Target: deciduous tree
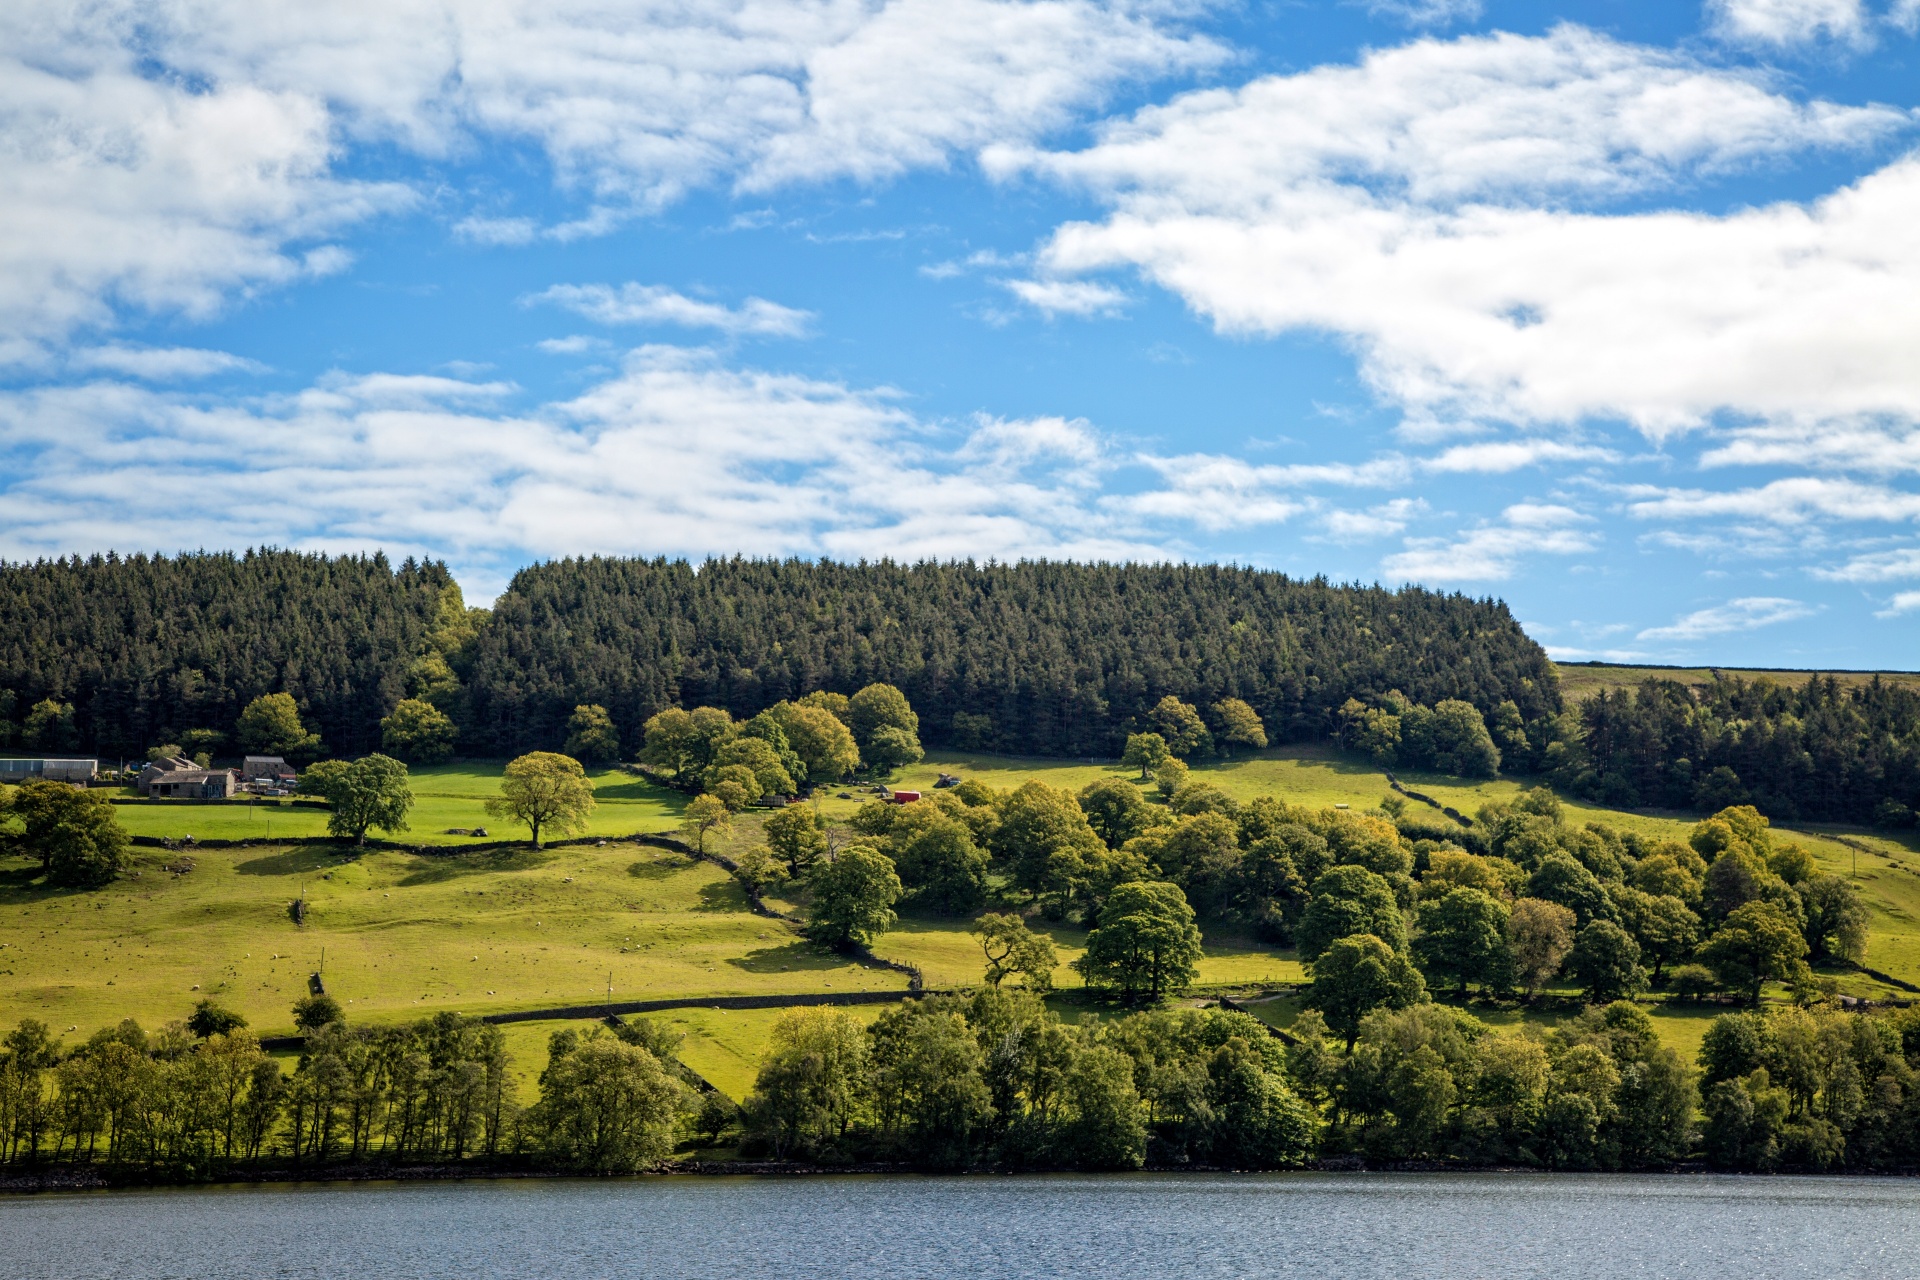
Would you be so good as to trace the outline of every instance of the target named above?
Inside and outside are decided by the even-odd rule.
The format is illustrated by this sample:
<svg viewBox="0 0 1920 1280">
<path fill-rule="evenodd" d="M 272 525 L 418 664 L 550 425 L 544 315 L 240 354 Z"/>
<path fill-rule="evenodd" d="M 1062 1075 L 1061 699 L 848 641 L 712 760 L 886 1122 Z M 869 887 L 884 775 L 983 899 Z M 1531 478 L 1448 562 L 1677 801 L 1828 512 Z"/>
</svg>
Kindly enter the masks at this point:
<svg viewBox="0 0 1920 1280">
<path fill-rule="evenodd" d="M 877 849 L 859 843 L 844 848 L 831 860 L 817 864 L 809 877 L 810 907 L 805 932 L 813 940 L 831 946 L 867 945 L 892 927 L 896 919 L 893 908 L 904 890 L 891 860 Z"/>
<path fill-rule="evenodd" d="M 543 830 L 571 834 L 584 831 L 595 804 L 593 789 L 580 762 L 564 754 L 534 751 L 512 760 L 503 770 L 500 795 L 487 801 L 488 815 L 528 826 L 533 846 L 539 849 Z"/>
</svg>

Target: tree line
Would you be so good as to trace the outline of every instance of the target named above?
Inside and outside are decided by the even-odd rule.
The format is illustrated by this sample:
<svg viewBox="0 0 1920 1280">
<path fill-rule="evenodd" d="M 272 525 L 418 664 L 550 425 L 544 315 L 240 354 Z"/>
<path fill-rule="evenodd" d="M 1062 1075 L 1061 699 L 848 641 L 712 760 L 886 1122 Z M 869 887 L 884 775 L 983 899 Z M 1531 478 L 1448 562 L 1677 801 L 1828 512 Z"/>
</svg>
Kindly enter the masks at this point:
<svg viewBox="0 0 1920 1280">
<path fill-rule="evenodd" d="M 561 748 L 581 733 L 580 708 L 598 707 L 610 757 L 639 751 L 646 721 L 669 707 L 715 706 L 741 720 L 818 690 L 847 697 L 874 683 L 900 688 L 920 712 L 928 745 L 1046 755 L 1114 755 L 1169 693 L 1211 715 L 1229 699 L 1251 708 L 1279 740 L 1321 739 L 1341 703 L 1398 689 L 1423 706 L 1460 698 L 1488 713 L 1511 701 L 1529 723 L 1560 710 L 1551 664 L 1500 603 L 1409 588 L 1394 592 L 1228 566 L 1072 564 L 872 563 L 570 559 L 523 569 L 491 612 L 467 609 L 443 564 L 262 551 L 161 556 L 107 556 L 0 565 L 0 747 L 138 757 L 162 743 L 215 754 L 248 748 L 240 716 L 262 694 L 288 693 L 317 740 L 306 751 L 507 755 Z"/>
<path fill-rule="evenodd" d="M 1920 804 L 1920 690 L 1878 679 L 1844 686 L 1835 676 L 1815 676 L 1797 688 L 1762 679 L 1717 675 L 1701 688 L 1665 679 L 1647 679 L 1631 690 L 1601 690 L 1564 717 L 1537 762 L 1557 784 L 1577 794 L 1622 807 L 1644 805 L 1711 810 L 1747 802 L 1780 819 L 1911 827 Z"/>
</svg>

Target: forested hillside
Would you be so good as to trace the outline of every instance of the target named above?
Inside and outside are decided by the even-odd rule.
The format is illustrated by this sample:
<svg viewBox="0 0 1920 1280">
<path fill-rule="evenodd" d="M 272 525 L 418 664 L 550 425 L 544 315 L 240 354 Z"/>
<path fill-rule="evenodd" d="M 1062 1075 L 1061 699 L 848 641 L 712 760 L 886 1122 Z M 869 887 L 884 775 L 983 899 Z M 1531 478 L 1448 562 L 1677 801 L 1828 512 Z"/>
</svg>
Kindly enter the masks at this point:
<svg viewBox="0 0 1920 1280">
<path fill-rule="evenodd" d="M 0 566 L 0 747 L 136 756 L 162 741 L 180 742 L 197 730 L 217 749 L 249 701 L 263 693 L 289 692 L 331 750 L 350 753 L 378 748 L 381 721 L 405 695 L 409 664 L 426 648 L 451 578 L 442 564 L 392 566 L 383 556 L 345 557 L 267 551 L 154 557 L 101 557 Z"/>
<path fill-rule="evenodd" d="M 1336 707 L 1398 690 L 1422 705 L 1460 698 L 1490 714 L 1508 700 L 1531 725 L 1561 709 L 1551 664 L 1500 603 L 1411 589 L 1387 591 L 1223 566 L 847 564 L 766 561 L 566 560 L 522 570 L 491 616 L 469 617 L 444 565 L 268 552 L 76 560 L 0 566 L 0 747 L 137 755 L 162 742 L 231 750 L 237 715 L 259 693 L 291 692 L 306 724 L 338 755 L 379 748 L 382 720 L 406 696 L 428 699 L 454 721 L 461 751 L 488 756 L 561 745 L 576 705 L 605 706 L 627 749 L 637 751 L 645 719 L 667 706 L 717 705 L 743 717 L 814 689 L 850 693 L 876 681 L 900 686 L 916 707 L 927 744 L 1045 755 L 1115 755 L 1152 706 L 1169 694 L 1206 709 L 1229 696 L 1250 702 L 1276 740 L 1324 738 Z"/>
<path fill-rule="evenodd" d="M 1718 677 L 1698 688 L 1667 679 L 1649 679 L 1632 691 L 1603 689 L 1582 702 L 1542 761 L 1562 786 L 1615 805 L 1713 808 L 1751 802 L 1780 820 L 1870 821 L 1890 827 L 1911 826 L 1920 796 L 1920 690 L 1878 679 L 1847 685 L 1830 676 L 1813 678 L 1796 688 L 1771 681 Z"/>
<path fill-rule="evenodd" d="M 628 736 L 660 707 L 712 705 L 743 715 L 819 688 L 848 694 L 877 681 L 902 688 L 917 711 L 927 744 L 1041 755 L 1118 755 L 1126 735 L 1165 694 L 1207 708 L 1226 696 L 1246 700 L 1278 740 L 1322 738 L 1341 703 L 1398 689 L 1420 704 L 1460 698 L 1489 713 L 1511 699 L 1529 722 L 1560 709 L 1551 663 L 1501 603 L 1425 591 L 1351 587 L 1228 566 L 1067 564 L 848 564 L 733 559 L 694 567 L 683 561 L 592 558 L 537 565 L 517 575 L 476 644 L 471 666 L 471 739 L 497 754 L 557 742 L 576 703 L 605 705 Z"/>
</svg>

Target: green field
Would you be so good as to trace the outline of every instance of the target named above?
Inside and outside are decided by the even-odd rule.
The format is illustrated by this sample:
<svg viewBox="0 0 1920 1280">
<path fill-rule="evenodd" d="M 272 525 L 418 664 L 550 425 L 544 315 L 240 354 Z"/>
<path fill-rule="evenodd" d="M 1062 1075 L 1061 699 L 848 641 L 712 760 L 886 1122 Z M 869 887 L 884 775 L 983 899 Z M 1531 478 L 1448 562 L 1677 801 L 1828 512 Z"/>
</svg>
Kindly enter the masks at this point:
<svg viewBox="0 0 1920 1280">
<path fill-rule="evenodd" d="M 238 797 L 224 801 L 128 800 L 115 806 L 120 821 L 131 834 L 176 838 L 189 834 L 199 839 L 262 839 L 313 837 L 326 835 L 327 810 L 312 804 Z M 409 817 L 410 829 L 392 837 L 409 843 L 455 846 L 477 842 L 475 837 L 449 833 L 487 827 L 489 840 L 525 838 L 526 830 L 487 817 L 484 802 L 498 793 L 501 762 L 464 762 L 410 770 L 415 803 Z M 597 806 L 583 835 L 608 838 L 664 829 L 676 821 L 686 798 L 616 769 L 591 774 Z"/>
<path fill-rule="evenodd" d="M 900 973 L 865 967 L 802 942 L 785 924 L 751 914 L 738 887 L 714 865 L 612 838 L 607 845 L 462 852 L 446 828 L 488 825 L 496 838 L 517 834 L 485 818 L 480 806 L 495 787 L 499 764 L 464 764 L 416 771 L 415 829 L 404 838 L 437 847 L 421 852 L 320 845 L 193 850 L 189 855 L 138 848 L 130 875 L 94 893 L 45 889 L 24 859 L 0 860 L 0 1024 L 38 1016 L 73 1040 L 130 1014 L 150 1026 L 184 1015 L 205 994 L 240 1010 L 263 1035 L 290 1032 L 289 1007 L 324 958 L 326 982 L 356 1020 L 395 1021 L 445 1009 L 475 1014 L 604 1000 L 610 980 L 614 999 L 905 989 Z M 1856 875 L 1874 913 L 1869 964 L 1910 981 L 1920 981 L 1920 857 L 1911 841 L 1834 827 L 1791 831 L 1827 870 Z M 1330 750 L 1292 748 L 1198 766 L 1194 773 L 1243 799 L 1270 793 L 1302 805 L 1372 807 L 1388 792 L 1385 775 L 1367 763 Z M 777 1011 L 661 1013 L 686 1032 L 685 1061 L 730 1095 L 744 1094 Z M 881 956 L 918 965 L 934 988 L 977 983 L 981 963 L 964 921 L 909 916 L 875 948 Z M 1007 788 L 1034 778 L 1070 788 L 1124 771 L 1100 764 L 942 754 L 900 773 L 896 786 L 929 788 L 942 770 Z M 673 829 L 682 797 L 621 772 L 596 774 L 595 833 L 612 837 Z M 1259 988 L 1303 981 L 1297 958 L 1218 928 L 1207 933 L 1201 985 Z M 121 820 L 138 834 L 266 837 L 263 813 L 234 805 L 118 805 Z M 1521 788 L 1514 780 L 1478 783 L 1406 773 L 1403 783 L 1467 812 Z M 1569 817 L 1683 838 L 1691 817 L 1611 811 L 1569 803 Z M 529 1096 L 554 1022 L 510 1024 L 522 1091 Z M 1656 1017 L 1674 1043 L 1690 1052 L 1714 1011 L 1663 1006 Z M 1055 927 L 1063 999 L 1074 999 L 1078 977 L 1065 967 L 1085 942 L 1079 929 Z M 323 812 L 277 809 L 271 818 L 276 836 L 322 833 Z M 1552 1002 L 1538 1011 L 1473 1009 L 1499 1027 L 1566 1016 Z M 761 814 L 745 814 L 721 846 L 739 851 L 757 842 Z M 820 802 L 829 817 L 843 821 L 859 804 L 831 793 Z M 1843 989 L 1865 996 L 1890 993 L 1861 975 L 1845 975 Z M 297 925 L 287 907 L 304 893 L 310 911 Z M 1275 1018 L 1290 1016 L 1284 1001 L 1264 1007 Z"/>
<path fill-rule="evenodd" d="M 1804 669 L 1764 669 L 1650 666 L 1597 663 L 1556 664 L 1562 695 L 1569 704 L 1578 703 L 1601 689 L 1630 688 L 1649 678 L 1671 680 L 1695 686 L 1710 684 L 1715 673 L 1747 680 L 1764 680 L 1790 687 L 1799 687 L 1815 674 L 1832 675 L 1844 685 L 1864 684 L 1877 677 L 1886 682 L 1920 686 L 1920 672 L 1868 672 L 1850 671 L 1820 672 Z"/>
</svg>

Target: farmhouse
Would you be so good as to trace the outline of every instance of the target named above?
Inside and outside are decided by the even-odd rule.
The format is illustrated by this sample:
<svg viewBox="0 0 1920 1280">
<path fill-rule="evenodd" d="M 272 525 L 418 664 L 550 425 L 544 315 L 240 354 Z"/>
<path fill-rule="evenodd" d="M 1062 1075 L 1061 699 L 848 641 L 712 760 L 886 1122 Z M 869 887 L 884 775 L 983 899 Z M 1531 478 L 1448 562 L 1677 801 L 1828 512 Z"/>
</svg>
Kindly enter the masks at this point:
<svg viewBox="0 0 1920 1280">
<path fill-rule="evenodd" d="M 61 759 L 0 759 L 0 783 L 16 784 L 35 779 L 62 781 L 84 786 L 95 777 L 98 771 L 98 762 L 94 759 L 65 758 Z"/>
<path fill-rule="evenodd" d="M 291 787 L 297 778 L 296 771 L 280 756 L 250 756 L 245 756 L 240 772 L 240 778 L 243 783 L 264 783 Z"/>
<path fill-rule="evenodd" d="M 136 782 L 137 790 L 151 798 L 177 798 L 210 799 L 228 798 L 235 794 L 237 786 L 234 770 L 216 770 L 202 768 L 181 756 L 150 762 L 141 772 Z"/>
</svg>

